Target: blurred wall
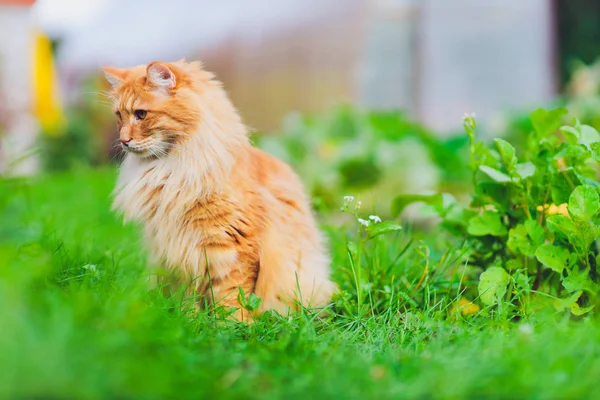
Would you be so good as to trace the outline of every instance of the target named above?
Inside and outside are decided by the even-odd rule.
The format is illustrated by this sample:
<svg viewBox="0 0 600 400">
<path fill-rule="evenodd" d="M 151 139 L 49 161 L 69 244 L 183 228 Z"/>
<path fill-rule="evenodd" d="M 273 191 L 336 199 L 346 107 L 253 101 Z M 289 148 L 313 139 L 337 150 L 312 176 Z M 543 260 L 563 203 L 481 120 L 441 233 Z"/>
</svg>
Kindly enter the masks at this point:
<svg viewBox="0 0 600 400">
<path fill-rule="evenodd" d="M 418 66 L 413 77 L 418 81 L 419 93 L 415 100 L 416 116 L 438 131 L 444 131 L 456 126 L 464 112 L 476 112 L 478 117 L 485 121 L 499 111 L 513 109 L 537 107 L 545 103 L 556 94 L 556 78 L 557 62 L 554 58 L 554 31 L 552 15 L 552 2 L 547 0 L 428 0 L 422 2 L 421 17 L 419 23 L 420 40 L 418 54 Z"/>
<path fill-rule="evenodd" d="M 360 103 L 366 108 L 387 109 L 402 108 L 441 134 L 460 128 L 462 115 L 466 112 L 475 112 L 480 120 L 488 121 L 500 111 L 540 106 L 553 97 L 557 92 L 555 49 L 552 2 L 547 0 L 376 0 L 371 3 L 371 16 L 368 23 L 364 62 L 366 67 L 362 76 Z"/>
<path fill-rule="evenodd" d="M 38 168 L 38 160 L 33 154 L 38 129 L 38 125 L 31 113 L 32 87 L 32 62 L 33 26 L 30 6 L 35 2 L 31 0 L 0 0 L 0 112 L 2 116 L 0 123 L 0 173 L 23 174 L 29 174 L 35 172 Z"/>
<path fill-rule="evenodd" d="M 130 0 L 123 2 L 103 0 L 104 7 L 91 15 L 86 12 L 84 22 L 71 25 L 59 23 L 61 14 L 55 15 L 52 23 L 45 23 L 49 32 L 61 41 L 58 54 L 64 83 L 68 84 L 67 91 L 76 92 L 78 81 L 75 75 L 98 71 L 100 65 L 114 65 L 124 67 L 145 63 L 155 60 L 200 59 L 224 84 L 248 125 L 262 131 L 277 130 L 284 115 L 291 111 L 309 112 L 326 110 L 335 103 L 355 101 L 365 38 L 365 26 L 369 12 L 369 0 L 288 0 L 277 2 L 270 0 L 224 0 L 217 2 L 210 0 L 172 0 L 166 10 L 162 1 Z M 48 4 L 67 0 L 40 0 L 40 11 L 53 10 Z M 130 18 L 142 12 L 144 18 Z"/>
<path fill-rule="evenodd" d="M 100 65 L 130 66 L 159 59 L 200 58 L 220 78 L 249 125 L 263 131 L 277 130 L 284 114 L 290 111 L 325 111 L 334 103 L 350 102 L 369 109 L 401 109 L 441 133 L 460 128 L 463 112 L 476 112 L 480 121 L 490 120 L 497 111 L 539 106 L 556 94 L 552 2 L 544 0 L 288 0 L 277 2 L 270 0 L 220 0 L 171 0 L 166 8 L 162 1 L 140 0 L 93 0 L 94 9 L 82 7 L 82 17 L 69 16 L 72 25 L 60 22 L 61 12 L 49 6 L 58 19 L 48 26 L 51 34 L 63 39 L 59 56 L 63 79 L 67 77 L 73 91 L 77 91 L 75 75 L 98 71 Z M 68 0 L 39 0 L 40 4 L 64 2 Z M 131 18 L 141 13 L 144 18 Z"/>
<path fill-rule="evenodd" d="M 367 7 L 365 0 L 346 0 L 323 15 L 306 19 L 303 24 L 289 29 L 282 29 L 277 33 L 248 39 L 241 33 L 230 38 L 212 49 L 198 52 L 198 58 L 204 60 L 207 68 L 216 72 L 249 126 L 264 131 L 278 130 L 285 114 L 291 111 L 316 112 L 326 110 L 338 103 L 353 103 L 357 96 L 357 84 L 362 54 Z"/>
<path fill-rule="evenodd" d="M 362 51 L 362 65 L 361 72 L 358 77 L 359 92 L 356 101 L 365 108 L 374 109 L 403 109 L 414 115 L 416 106 L 415 102 L 418 95 L 417 68 L 416 63 L 419 46 L 418 28 L 420 20 L 421 0 L 374 0 L 369 3 L 369 12 L 367 16 L 364 44 Z"/>
</svg>

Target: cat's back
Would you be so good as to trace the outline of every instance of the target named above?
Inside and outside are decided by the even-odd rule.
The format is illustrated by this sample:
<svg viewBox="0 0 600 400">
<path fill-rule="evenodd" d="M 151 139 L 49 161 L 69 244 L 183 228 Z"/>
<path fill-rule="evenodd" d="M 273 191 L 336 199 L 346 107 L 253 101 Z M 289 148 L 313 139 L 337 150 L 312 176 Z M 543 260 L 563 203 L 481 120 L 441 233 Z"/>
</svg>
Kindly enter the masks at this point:
<svg viewBox="0 0 600 400">
<path fill-rule="evenodd" d="M 234 175 L 231 183 L 234 190 L 242 190 L 246 192 L 255 193 L 261 191 L 265 200 L 277 200 L 277 204 L 271 204 L 277 206 L 281 205 L 286 208 L 291 207 L 304 214 L 310 212 L 309 203 L 301 180 L 297 173 L 286 163 L 260 149 L 249 145 L 245 157 L 239 159 L 237 164 L 233 171 Z"/>
<path fill-rule="evenodd" d="M 274 178 L 283 176 L 294 179 L 299 182 L 299 177 L 288 164 L 272 155 L 254 146 L 250 146 L 249 151 L 250 161 L 256 175 L 256 179 L 260 180 L 262 183 Z"/>
</svg>

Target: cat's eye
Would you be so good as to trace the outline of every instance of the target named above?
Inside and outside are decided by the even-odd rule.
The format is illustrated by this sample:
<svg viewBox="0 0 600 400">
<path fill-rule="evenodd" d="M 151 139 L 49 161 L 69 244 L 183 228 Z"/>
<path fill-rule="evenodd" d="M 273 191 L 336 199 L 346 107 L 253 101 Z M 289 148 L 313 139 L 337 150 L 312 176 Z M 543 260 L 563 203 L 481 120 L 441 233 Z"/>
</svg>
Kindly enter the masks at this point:
<svg viewBox="0 0 600 400">
<path fill-rule="evenodd" d="M 146 117 L 147 113 L 147 111 L 145 110 L 135 110 L 134 113 L 136 119 L 138 120 L 142 120 Z"/>
<path fill-rule="evenodd" d="M 117 117 L 118 120 L 121 120 L 122 118 L 121 113 L 118 111 L 115 112 L 115 113 Z"/>
</svg>

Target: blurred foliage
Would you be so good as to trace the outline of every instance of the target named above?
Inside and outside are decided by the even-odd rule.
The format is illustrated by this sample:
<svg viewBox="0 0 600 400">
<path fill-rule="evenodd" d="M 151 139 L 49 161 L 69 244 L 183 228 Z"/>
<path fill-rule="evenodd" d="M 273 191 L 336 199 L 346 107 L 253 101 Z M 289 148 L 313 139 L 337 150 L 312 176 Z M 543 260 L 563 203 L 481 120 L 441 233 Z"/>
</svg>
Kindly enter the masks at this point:
<svg viewBox="0 0 600 400">
<path fill-rule="evenodd" d="M 280 135 L 264 135 L 253 138 L 259 147 L 291 164 L 301 176 L 311 191 L 317 205 L 328 208 L 339 204 L 340 195 L 351 193 L 366 200 L 373 199 L 374 208 L 387 210 L 387 204 L 377 200 L 388 198 L 394 194 L 408 190 L 434 190 L 442 186 L 447 187 L 459 185 L 469 175 L 464 163 L 467 140 L 461 137 L 445 140 L 437 137 L 423 126 L 409 120 L 401 112 L 363 112 L 344 105 L 322 116 L 292 114 L 285 120 L 283 131 Z"/>
<path fill-rule="evenodd" d="M 109 159 L 109 153 L 106 142 L 110 143 L 110 135 L 114 129 L 114 123 L 112 114 L 107 106 L 101 99 L 102 81 L 95 76 L 83 81 L 81 95 L 66 111 L 67 124 L 62 132 L 47 132 L 42 130 L 40 142 L 42 161 L 46 170 L 53 171 L 67 170 L 78 165 L 98 165 L 107 163 Z"/>
<path fill-rule="evenodd" d="M 600 58 L 597 58 L 592 64 L 586 64 L 579 62 L 574 63 L 570 81 L 566 84 L 564 94 L 558 97 L 547 106 L 551 107 L 563 107 L 569 110 L 572 115 L 576 115 L 581 123 L 591 126 L 600 131 Z M 513 144 L 518 151 L 525 148 L 528 139 L 533 129 L 529 113 L 524 110 L 518 110 L 504 117 L 503 126 L 495 131 L 496 135 L 501 136 Z M 564 115 L 561 123 L 566 124 L 571 122 L 568 116 Z"/>
<path fill-rule="evenodd" d="M 558 32 L 557 36 L 559 52 L 559 63 L 561 84 L 565 84 L 571 80 L 576 69 L 578 63 L 588 64 L 594 62 L 600 51 L 600 24 L 598 24 L 598 19 L 600 15 L 600 3 L 596 0 L 580 0 L 576 1 L 554 1 L 557 27 Z"/>
</svg>

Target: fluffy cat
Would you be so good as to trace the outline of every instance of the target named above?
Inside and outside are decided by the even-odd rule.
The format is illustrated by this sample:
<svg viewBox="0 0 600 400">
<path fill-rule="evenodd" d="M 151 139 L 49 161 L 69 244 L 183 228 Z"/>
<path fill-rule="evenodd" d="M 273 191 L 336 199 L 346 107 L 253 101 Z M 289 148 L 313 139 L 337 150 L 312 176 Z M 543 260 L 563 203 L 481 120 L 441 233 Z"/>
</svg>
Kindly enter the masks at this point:
<svg viewBox="0 0 600 400">
<path fill-rule="evenodd" d="M 128 69 L 102 68 L 111 85 L 121 144 L 127 153 L 121 167 L 115 190 L 113 208 L 121 211 L 126 221 L 141 221 L 151 257 L 170 269 L 177 271 L 193 283 L 196 292 L 219 304 L 238 308 L 235 315 L 238 319 L 252 320 L 252 315 L 239 306 L 237 297 L 240 286 L 246 294 L 255 293 L 262 301 L 259 312 L 270 308 L 284 314 L 300 306 L 321 307 L 328 303 L 335 288 L 330 279 L 329 258 L 300 180 L 288 165 L 252 146 L 248 139 L 248 131 L 219 82 L 197 62 L 182 61 L 170 63 L 156 62 Z"/>
</svg>

